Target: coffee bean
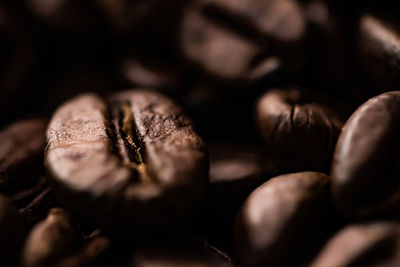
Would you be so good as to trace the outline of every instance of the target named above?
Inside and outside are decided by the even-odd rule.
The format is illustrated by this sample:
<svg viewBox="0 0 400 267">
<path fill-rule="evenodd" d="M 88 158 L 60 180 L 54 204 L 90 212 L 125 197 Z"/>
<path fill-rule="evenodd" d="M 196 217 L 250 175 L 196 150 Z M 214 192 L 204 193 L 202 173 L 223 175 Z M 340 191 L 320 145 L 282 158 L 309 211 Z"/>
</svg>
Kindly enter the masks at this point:
<svg viewBox="0 0 400 267">
<path fill-rule="evenodd" d="M 291 87 L 285 90 L 281 89 L 269 91 L 260 97 L 256 107 L 255 122 L 260 134 L 264 141 L 269 155 L 275 160 L 278 167 L 283 171 L 299 171 L 314 170 L 323 171 L 327 170 L 331 159 L 334 147 L 342 125 L 341 119 L 330 108 L 317 98 L 307 94 L 295 88 Z"/>
<path fill-rule="evenodd" d="M 329 177 L 321 173 L 311 172 L 299 172 L 301 173 L 288 174 L 276 177 L 266 182 L 252 192 L 243 205 L 236 218 L 235 235 L 237 250 L 242 266 L 277 266 L 298 265 L 309 257 L 318 246 L 334 225 L 334 211 L 329 199 Z"/>
<path fill-rule="evenodd" d="M 320 253 L 312 263 L 310 267 L 339 267 L 362 266 L 373 266 L 392 267 L 397 266 L 400 259 L 400 229 L 398 223 L 392 222 L 378 221 L 380 222 L 371 222 L 367 223 L 351 224 L 340 231 L 326 244 Z"/>
<path fill-rule="evenodd" d="M 93 94 L 84 94 L 66 103 L 57 110 L 48 127 L 47 136 L 46 165 L 52 176 L 51 181 L 55 191 L 64 204 L 89 222 L 102 227 L 113 233 L 126 236 L 129 232 L 146 231 L 151 229 L 168 227 L 185 217 L 203 195 L 208 177 L 208 160 L 206 147 L 194 130 L 191 122 L 174 102 L 158 93 L 141 90 L 123 92 L 113 97 L 108 106 L 105 101 Z"/>
<path fill-rule="evenodd" d="M 86 267 L 91 266 L 328 266 L 397 266 L 400 258 L 397 245 L 400 210 L 399 154 L 400 108 L 400 91 L 378 96 L 360 107 L 342 130 L 343 123 L 355 109 L 372 96 L 399 88 L 399 4 L 392 1 L 294 0 L 24 0 L 1 0 L 0 9 L 0 266 Z M 49 115 L 56 110 L 50 123 L 41 119 L 14 121 L 19 117 L 37 116 L 37 112 Z M 200 134 L 210 146 L 210 157 Z"/>
<path fill-rule="evenodd" d="M 209 16 L 216 19 L 213 15 L 219 15 L 223 16 L 232 24 L 234 24 L 234 19 L 239 17 L 244 20 L 240 22 L 235 20 L 235 22 L 242 25 L 243 29 L 249 32 L 254 31 L 256 36 L 261 38 L 270 39 L 274 42 L 287 43 L 301 39 L 304 32 L 304 24 L 303 15 L 300 7 L 295 1 L 279 0 L 270 0 L 266 1 L 252 0 L 245 2 L 237 0 L 205 0 L 205 11 Z M 249 27 L 245 28 L 247 24 Z"/>
<path fill-rule="evenodd" d="M 78 246 L 81 239 L 80 233 L 72 221 L 69 215 L 65 210 L 58 208 L 52 208 L 50 211 L 46 219 L 35 226 L 31 231 L 26 241 L 23 252 L 23 266 L 36 267 L 54 266 L 55 263 L 61 258 L 65 256 Z"/>
<path fill-rule="evenodd" d="M 345 124 L 336 146 L 331 170 L 333 199 L 338 208 L 347 216 L 365 216 L 380 212 L 399 212 L 397 207 L 400 202 L 400 184 L 398 178 L 400 174 L 399 162 L 399 142 L 397 137 L 400 131 L 399 125 L 400 117 L 400 91 L 395 91 L 382 94 L 371 99 L 358 108 Z"/>
<path fill-rule="evenodd" d="M 377 88 L 385 90 L 396 89 L 400 86 L 400 80 L 399 76 L 400 72 L 400 22 L 398 18 L 392 19 L 388 15 L 378 17 L 367 13 L 366 15 L 362 16 L 359 23 L 359 34 L 358 38 L 360 61 L 366 74 L 365 77 Z"/>
<path fill-rule="evenodd" d="M 263 51 L 257 45 L 238 37 L 234 34 L 229 32 L 222 28 L 215 27 L 203 17 L 199 11 L 189 9 L 186 13 L 187 19 L 183 21 L 182 43 L 183 51 L 187 57 L 201 66 L 206 71 L 226 79 L 245 79 L 252 59 Z"/>
<path fill-rule="evenodd" d="M 246 82 L 258 79 L 274 71 L 284 65 L 290 69 L 294 69 L 301 65 L 302 54 L 299 45 L 305 37 L 305 21 L 300 8 L 294 1 L 283 0 L 261 1 L 254 0 L 250 1 L 226 1 L 220 0 L 216 1 L 200 0 L 187 7 L 183 15 L 180 36 L 180 45 L 184 58 L 197 69 L 224 82 Z M 296 47 L 296 51 L 291 51 L 292 47 Z"/>
<path fill-rule="evenodd" d="M 0 195 L 0 257 L 0 266 L 14 266 L 17 261 L 19 255 L 19 251 L 23 244 L 26 232 L 26 228 L 25 223 L 23 219 L 18 213 L 16 209 L 8 199 L 2 195 Z"/>
</svg>

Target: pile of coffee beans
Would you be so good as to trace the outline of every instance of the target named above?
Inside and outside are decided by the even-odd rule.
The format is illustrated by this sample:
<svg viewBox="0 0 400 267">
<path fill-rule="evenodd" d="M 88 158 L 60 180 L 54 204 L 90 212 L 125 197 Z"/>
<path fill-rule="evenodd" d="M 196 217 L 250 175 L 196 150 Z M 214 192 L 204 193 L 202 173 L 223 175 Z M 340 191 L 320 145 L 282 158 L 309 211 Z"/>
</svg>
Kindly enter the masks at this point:
<svg viewBox="0 0 400 267">
<path fill-rule="evenodd" d="M 0 2 L 0 267 L 182 267 L 186 266 L 239 267 L 332 267 L 400 267 L 400 4 L 394 1 L 288 0 L 4 0 Z"/>
</svg>

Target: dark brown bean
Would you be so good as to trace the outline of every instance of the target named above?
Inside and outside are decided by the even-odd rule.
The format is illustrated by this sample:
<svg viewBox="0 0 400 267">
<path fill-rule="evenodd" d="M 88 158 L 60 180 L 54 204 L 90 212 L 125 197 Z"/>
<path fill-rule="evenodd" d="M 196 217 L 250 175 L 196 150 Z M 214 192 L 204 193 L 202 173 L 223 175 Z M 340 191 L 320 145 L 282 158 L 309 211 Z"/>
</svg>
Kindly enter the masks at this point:
<svg viewBox="0 0 400 267">
<path fill-rule="evenodd" d="M 365 103 L 356 110 L 346 123 L 337 143 L 331 168 L 333 198 L 338 208 L 347 216 L 362 216 L 369 215 L 379 212 L 399 212 L 398 205 L 400 201 L 400 182 L 398 178 L 400 174 L 399 164 L 400 160 L 399 148 L 400 142 L 398 138 L 400 131 L 400 91 L 394 91 L 374 97 Z"/>
<path fill-rule="evenodd" d="M 258 101 L 256 108 L 256 116 L 255 123 L 270 155 L 275 160 L 278 167 L 283 171 L 305 171 L 310 170 L 323 171 L 327 171 L 331 159 L 336 141 L 341 129 L 342 123 L 341 119 L 326 105 L 318 99 L 295 88 L 288 88 L 285 90 L 272 90 L 264 94 Z"/>
<path fill-rule="evenodd" d="M 208 177 L 208 160 L 206 147 L 194 130 L 191 122 L 174 102 L 160 94 L 142 90 L 122 92 L 113 97 L 108 109 L 106 103 L 95 94 L 84 94 L 66 103 L 57 110 L 49 125 L 47 135 L 48 144 L 46 152 L 46 160 L 47 168 L 52 175 L 51 181 L 55 191 L 63 203 L 85 219 L 114 233 L 126 236 L 130 232 L 138 230 L 145 232 L 150 229 L 167 227 L 182 219 L 202 197 Z"/>
<path fill-rule="evenodd" d="M 293 264 L 298 265 L 305 261 L 313 252 L 329 232 L 334 224 L 334 211 L 329 199 L 329 177 L 321 173 L 313 172 L 302 172 L 291 174 L 281 175 L 266 182 L 251 193 L 243 205 L 236 218 L 235 233 L 236 244 L 240 262 L 244 266 L 284 266 Z"/>
<path fill-rule="evenodd" d="M 227 20 L 232 19 L 235 17 L 240 17 L 244 20 L 236 23 L 247 24 L 252 27 L 245 30 L 257 32 L 258 37 L 270 38 L 276 42 L 287 43 L 300 40 L 303 37 L 305 24 L 304 18 L 300 7 L 295 1 L 281 0 L 269 0 L 265 1 L 255 0 L 242 1 L 238 0 L 204 0 L 206 11 L 205 12 L 210 14 L 208 16 L 213 17 L 213 14 L 225 15 Z M 233 24 L 235 22 L 231 21 L 229 22 Z"/>
<path fill-rule="evenodd" d="M 290 69 L 297 68 L 301 63 L 301 51 L 300 44 L 304 38 L 305 32 L 305 21 L 300 8 L 294 1 L 284 0 L 261 1 L 257 0 L 241 1 L 228 1 L 220 0 L 216 1 L 200 0 L 187 7 L 183 16 L 180 34 L 180 45 L 184 56 L 190 63 L 203 72 L 225 82 L 246 82 L 260 78 L 274 71 L 283 64 Z M 296 46 L 297 51 L 291 51 L 292 45 Z"/>
</svg>

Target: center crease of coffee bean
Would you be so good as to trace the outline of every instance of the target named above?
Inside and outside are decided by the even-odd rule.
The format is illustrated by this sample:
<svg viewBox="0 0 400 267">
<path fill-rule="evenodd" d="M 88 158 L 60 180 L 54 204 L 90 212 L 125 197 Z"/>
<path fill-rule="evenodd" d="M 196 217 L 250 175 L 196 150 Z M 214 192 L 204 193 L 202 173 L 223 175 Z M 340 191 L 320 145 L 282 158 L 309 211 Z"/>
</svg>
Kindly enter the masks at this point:
<svg viewBox="0 0 400 267">
<path fill-rule="evenodd" d="M 142 182 L 148 182 L 153 181 L 148 171 L 144 156 L 143 154 L 144 152 L 137 135 L 134 119 L 131 109 L 130 105 L 127 103 L 123 103 L 118 106 L 118 112 L 119 118 L 116 127 L 116 134 L 117 138 L 122 140 L 118 140 L 118 149 L 119 153 L 122 158 L 125 165 L 136 172 L 136 176 L 134 178 Z"/>
</svg>

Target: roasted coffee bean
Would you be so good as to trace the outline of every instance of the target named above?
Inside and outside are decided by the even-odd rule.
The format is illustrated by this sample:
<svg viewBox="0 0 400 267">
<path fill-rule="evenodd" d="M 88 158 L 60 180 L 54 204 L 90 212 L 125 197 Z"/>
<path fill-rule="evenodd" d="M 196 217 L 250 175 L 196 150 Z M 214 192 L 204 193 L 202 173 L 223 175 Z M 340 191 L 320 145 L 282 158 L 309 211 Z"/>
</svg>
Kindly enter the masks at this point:
<svg viewBox="0 0 400 267">
<path fill-rule="evenodd" d="M 241 208 L 236 219 L 235 232 L 236 244 L 240 262 L 243 266 L 284 266 L 294 264 L 299 265 L 309 257 L 335 225 L 334 210 L 330 202 L 329 185 L 329 177 L 321 173 L 313 172 L 302 172 L 278 176 L 266 182 L 251 193 Z"/>
<path fill-rule="evenodd" d="M 118 235 L 126 235 L 136 231 L 144 233 L 150 229 L 168 227 L 185 217 L 203 195 L 208 178 L 208 159 L 206 147 L 194 130 L 191 122 L 174 102 L 158 93 L 142 90 L 134 90 L 121 93 L 111 98 L 108 108 L 106 102 L 93 94 L 84 94 L 68 102 L 59 108 L 53 116 L 48 128 L 47 135 L 48 142 L 45 161 L 52 177 L 51 181 L 56 194 L 65 205 L 88 221 Z"/>
<path fill-rule="evenodd" d="M 266 180 L 274 175 L 276 172 L 273 165 L 263 156 L 257 148 L 249 144 L 236 142 L 229 143 L 225 142 L 219 142 L 209 144 L 210 158 L 210 183 L 206 194 L 200 206 L 195 212 L 191 222 L 196 232 L 198 232 L 210 242 L 215 245 L 224 249 L 229 252 L 233 249 L 233 242 L 232 238 L 233 226 L 236 214 L 243 202 L 252 191 Z"/>
<path fill-rule="evenodd" d="M 366 266 L 394 267 L 399 265 L 400 257 L 400 228 L 397 222 L 381 222 L 374 222 L 354 224 L 347 226 L 336 234 L 324 247 L 320 253 L 312 263 L 310 267 L 343 267 Z"/>
<path fill-rule="evenodd" d="M 0 196 L 0 258 L 0 266 L 13 266 L 17 261 L 19 254 L 20 248 L 22 247 L 26 232 L 25 222 L 21 216 L 20 216 L 15 208 L 7 198 L 1 195 Z"/>
<path fill-rule="evenodd" d="M 271 39 L 275 42 L 286 43 L 292 41 L 298 41 L 302 36 L 304 29 L 304 22 L 300 6 L 298 6 L 296 2 L 284 0 L 270 0 L 266 1 L 252 0 L 246 2 L 235 0 L 204 0 L 205 8 L 204 12 L 216 20 L 215 16 L 219 15 L 226 18 L 227 21 L 233 24 L 232 20 L 236 17 L 241 17 L 244 21 L 235 23 L 241 23 L 242 29 L 255 34 L 255 37 L 260 38 Z M 253 27 L 246 28 L 246 25 Z"/>
<path fill-rule="evenodd" d="M 294 0 L 0 0 L 0 266 L 82 267 L 171 266 L 328 266 L 396 266 L 400 260 L 398 251 L 400 204 L 400 151 L 397 136 L 400 130 L 400 91 L 379 96 L 360 107 L 348 121 L 342 133 L 343 123 L 356 108 L 374 95 L 399 89 L 400 35 L 399 4 L 392 1 Z M 50 115 L 56 110 L 50 123 L 40 119 L 14 121 L 19 117 L 31 117 L 38 113 Z M 210 145 L 210 159 L 205 143 L 200 136 Z"/>
<path fill-rule="evenodd" d="M 366 73 L 365 77 L 377 87 L 381 90 L 397 89 L 400 85 L 400 21 L 398 21 L 398 16 L 395 20 L 391 20 L 389 16 L 384 16 L 382 21 L 381 17 L 377 17 L 367 13 L 366 15 L 362 16 L 359 23 L 359 50 L 361 66 L 362 66 Z"/>
<path fill-rule="evenodd" d="M 136 267 L 140 267 L 163 266 L 168 267 L 193 266 L 232 267 L 233 264 L 229 256 L 223 252 L 207 243 L 206 241 L 196 236 L 189 233 L 176 233 L 165 236 L 160 239 L 147 242 L 135 251 L 132 258 L 132 266 Z"/>
<path fill-rule="evenodd" d="M 316 98 L 295 88 L 286 88 L 286 90 L 281 89 L 269 91 L 260 97 L 256 106 L 255 123 L 264 142 L 268 152 L 276 162 L 278 168 L 282 171 L 305 171 L 309 170 L 326 171 L 328 168 L 336 141 L 341 130 L 342 122 L 338 115 L 334 112 L 324 103 Z"/>
<path fill-rule="evenodd" d="M 399 162 L 400 158 L 398 134 L 400 133 L 400 91 L 395 91 L 382 94 L 371 99 L 357 109 L 345 124 L 336 146 L 331 170 L 333 199 L 338 208 L 347 216 L 365 216 L 380 212 L 399 213 L 398 206 L 400 202 L 400 183 L 398 178 L 400 174 Z"/>
<path fill-rule="evenodd" d="M 291 69 L 297 69 L 301 63 L 302 52 L 300 47 L 305 35 L 305 20 L 299 6 L 292 0 L 270 0 L 266 1 L 252 0 L 247 1 L 201 0 L 195 1 L 185 9 L 180 30 L 180 45 L 184 58 L 197 69 L 213 77 L 225 82 L 244 82 L 253 81 L 267 75 L 283 65 Z"/>
<path fill-rule="evenodd" d="M 72 221 L 69 215 L 65 210 L 58 208 L 52 208 L 50 211 L 46 219 L 35 226 L 28 235 L 23 251 L 23 266 L 30 267 L 38 267 L 53 266 L 60 259 L 68 255 L 72 250 L 77 248 L 81 240 L 81 236 L 79 231 Z"/>
</svg>

